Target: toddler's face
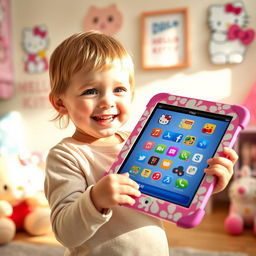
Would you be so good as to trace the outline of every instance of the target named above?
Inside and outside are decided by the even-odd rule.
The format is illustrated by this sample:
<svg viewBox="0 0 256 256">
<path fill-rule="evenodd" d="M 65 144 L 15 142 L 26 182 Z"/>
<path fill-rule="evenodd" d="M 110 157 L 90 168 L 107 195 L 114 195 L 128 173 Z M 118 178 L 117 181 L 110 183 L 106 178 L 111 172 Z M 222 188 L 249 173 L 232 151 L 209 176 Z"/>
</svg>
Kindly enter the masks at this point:
<svg viewBox="0 0 256 256">
<path fill-rule="evenodd" d="M 76 73 L 72 78 L 69 86 L 65 94 L 63 95 L 62 100 L 68 114 L 76 127 L 77 132 L 87 140 L 87 138 L 92 139 L 107 138 L 113 136 L 116 132 L 127 120 L 129 116 L 129 111 L 131 108 L 131 90 L 129 80 L 129 73 L 127 70 L 123 70 L 120 65 L 116 65 L 114 68 L 101 72 L 100 71 L 86 72 L 82 70 Z"/>
</svg>

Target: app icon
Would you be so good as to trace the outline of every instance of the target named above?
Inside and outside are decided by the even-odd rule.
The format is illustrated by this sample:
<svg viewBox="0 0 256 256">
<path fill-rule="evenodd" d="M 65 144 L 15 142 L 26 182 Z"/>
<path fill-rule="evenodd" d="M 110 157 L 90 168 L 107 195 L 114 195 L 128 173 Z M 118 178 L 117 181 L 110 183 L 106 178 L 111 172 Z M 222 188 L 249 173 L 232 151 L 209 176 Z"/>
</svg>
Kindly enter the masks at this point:
<svg viewBox="0 0 256 256">
<path fill-rule="evenodd" d="M 183 136 L 183 134 L 171 132 L 172 131 L 165 131 L 162 137 L 162 138 L 166 140 L 170 140 L 178 143 L 179 142 L 182 140 Z"/>
<path fill-rule="evenodd" d="M 197 163 L 200 163 L 202 161 L 203 157 L 203 155 L 198 153 L 195 153 L 192 158 L 192 162 L 193 161 Z"/>
<path fill-rule="evenodd" d="M 207 147 L 209 143 L 209 141 L 204 139 L 199 139 L 197 145 L 197 147 L 203 149 L 207 148 Z"/>
<path fill-rule="evenodd" d="M 188 185 L 188 181 L 186 179 L 180 178 L 178 179 L 177 179 L 175 183 L 176 185 L 176 187 L 181 188 L 182 188 L 182 189 L 187 187 Z"/>
<path fill-rule="evenodd" d="M 167 170 L 170 169 L 171 165 L 172 165 L 172 161 L 167 159 L 163 159 L 160 165 L 160 167 Z"/>
<path fill-rule="evenodd" d="M 132 166 L 129 171 L 130 175 L 131 174 L 137 175 L 139 172 L 141 168 L 141 167 L 136 166 Z"/>
<path fill-rule="evenodd" d="M 180 128 L 187 129 L 191 129 L 194 123 L 194 120 L 186 119 L 182 119 L 179 125 Z"/>
<path fill-rule="evenodd" d="M 160 124 L 165 125 L 169 124 L 170 121 L 172 117 L 171 115 L 163 115 L 165 114 L 161 115 L 161 116 L 158 121 Z"/>
<path fill-rule="evenodd" d="M 172 179 L 171 176 L 165 176 L 162 181 L 162 183 L 166 184 L 170 184 Z"/>
<path fill-rule="evenodd" d="M 179 176 L 183 176 L 184 174 L 184 167 L 183 166 L 179 166 L 174 168 L 173 168 L 172 172 L 178 175 Z"/>
<path fill-rule="evenodd" d="M 194 136 L 186 136 L 183 142 L 184 144 L 189 145 L 193 145 L 195 143 L 196 139 L 196 137 Z"/>
<path fill-rule="evenodd" d="M 175 147 L 169 147 L 167 151 L 166 155 L 171 156 L 173 157 L 177 155 L 179 149 Z"/>
<path fill-rule="evenodd" d="M 144 145 L 144 149 L 149 150 L 151 150 L 153 148 L 154 144 L 155 143 L 151 141 L 147 141 Z"/>
<path fill-rule="evenodd" d="M 140 162 L 144 162 L 147 158 L 148 157 L 147 154 L 143 153 L 139 154 L 137 157 L 137 161 Z"/>
<path fill-rule="evenodd" d="M 216 127 L 216 125 L 214 124 L 206 123 L 202 129 L 202 132 L 205 133 L 209 134 L 213 134 Z"/>
<path fill-rule="evenodd" d="M 187 171 L 186 169 L 186 173 L 191 175 L 195 175 L 198 169 L 196 166 L 188 166 Z"/>
<path fill-rule="evenodd" d="M 155 156 L 151 156 L 148 162 L 148 164 L 153 165 L 157 165 L 158 161 L 160 160 L 160 158 Z"/>
<path fill-rule="evenodd" d="M 163 153 L 165 150 L 167 146 L 163 144 L 158 144 L 156 148 L 155 147 L 155 152 L 159 153 Z"/>
<path fill-rule="evenodd" d="M 156 172 L 152 174 L 152 178 L 153 180 L 157 180 L 161 179 L 162 175 L 160 172 Z"/>
<path fill-rule="evenodd" d="M 179 159 L 183 160 L 188 161 L 188 159 L 191 153 L 188 151 L 182 150 L 179 156 Z"/>
<path fill-rule="evenodd" d="M 161 135 L 162 131 L 162 129 L 156 128 L 154 128 L 151 133 L 151 136 L 155 137 L 159 137 Z"/>
<path fill-rule="evenodd" d="M 149 177 L 152 171 L 149 169 L 143 169 L 141 173 L 141 176 L 147 178 Z"/>
</svg>

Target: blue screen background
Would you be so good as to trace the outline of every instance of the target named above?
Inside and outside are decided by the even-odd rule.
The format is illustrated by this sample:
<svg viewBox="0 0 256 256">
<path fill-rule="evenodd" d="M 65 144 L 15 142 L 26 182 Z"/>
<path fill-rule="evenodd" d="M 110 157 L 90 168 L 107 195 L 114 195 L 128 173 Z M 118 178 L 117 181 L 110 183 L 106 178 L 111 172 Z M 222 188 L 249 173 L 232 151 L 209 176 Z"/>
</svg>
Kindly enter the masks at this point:
<svg viewBox="0 0 256 256">
<path fill-rule="evenodd" d="M 145 126 L 137 141 L 134 145 L 125 161 L 119 169 L 119 173 L 129 172 L 131 178 L 139 184 L 141 192 L 188 208 L 204 176 L 204 169 L 208 166 L 207 160 L 213 156 L 231 120 L 223 117 L 219 120 L 207 117 L 201 116 L 200 112 L 193 114 L 183 113 L 167 109 L 157 108 Z M 204 132 L 210 130 L 204 129 L 206 124 L 211 124 L 216 126 L 212 134 Z M 186 136 L 192 136 L 196 138 L 189 145 L 184 143 Z M 184 126 L 185 120 L 193 120 L 193 125 Z M 185 154 L 180 155 L 182 151 L 186 151 Z M 174 147 L 174 151 L 169 148 Z M 189 167 L 193 171 L 188 171 Z"/>
</svg>

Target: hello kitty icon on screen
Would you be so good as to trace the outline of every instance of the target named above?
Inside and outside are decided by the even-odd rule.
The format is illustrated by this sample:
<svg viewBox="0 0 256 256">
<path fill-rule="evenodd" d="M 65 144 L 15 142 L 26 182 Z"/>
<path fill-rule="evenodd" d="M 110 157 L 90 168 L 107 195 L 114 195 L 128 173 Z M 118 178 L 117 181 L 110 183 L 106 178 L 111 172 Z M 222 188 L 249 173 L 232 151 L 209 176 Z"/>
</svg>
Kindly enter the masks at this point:
<svg viewBox="0 0 256 256">
<path fill-rule="evenodd" d="M 248 21 L 248 15 L 245 7 L 242 1 L 234 1 L 233 3 L 219 4 L 214 4 L 209 7 L 209 12 L 208 23 L 212 33 L 210 38 L 209 45 L 209 51 L 211 62 L 215 64 L 240 63 L 243 61 L 245 53 L 247 49 L 249 44 L 253 42 L 255 35 L 255 30 L 246 28 Z"/>
</svg>

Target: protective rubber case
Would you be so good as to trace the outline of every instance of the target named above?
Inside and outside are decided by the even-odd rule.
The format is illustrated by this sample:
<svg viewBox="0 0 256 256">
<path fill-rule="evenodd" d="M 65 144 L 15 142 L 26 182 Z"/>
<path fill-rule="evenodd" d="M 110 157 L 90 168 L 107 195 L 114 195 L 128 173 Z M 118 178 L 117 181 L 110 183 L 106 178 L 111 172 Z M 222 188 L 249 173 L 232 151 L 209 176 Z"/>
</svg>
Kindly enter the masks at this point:
<svg viewBox="0 0 256 256">
<path fill-rule="evenodd" d="M 222 150 L 224 146 L 229 147 L 233 146 L 240 131 L 246 127 L 250 117 L 249 112 L 245 107 L 238 105 L 233 105 L 174 95 L 164 93 L 160 93 L 151 98 L 147 105 L 145 110 L 108 173 L 116 173 L 129 172 L 131 178 L 140 184 L 142 195 L 134 200 L 137 202 L 132 206 L 124 205 L 152 216 L 176 223 L 177 227 L 190 228 L 197 226 L 202 220 L 205 213 L 204 209 L 208 201 L 213 190 L 216 179 L 215 177 L 203 174 L 197 180 L 196 175 L 203 171 L 198 167 L 203 158 L 210 158 L 204 155 L 205 149 L 210 139 L 214 134 L 214 128 L 220 127 L 220 142 L 216 143 L 216 148 L 210 157 L 218 155 L 223 156 Z M 202 122 L 202 128 L 196 136 L 191 135 L 192 128 L 194 124 L 200 122 L 200 118 L 210 115 L 222 121 L 217 120 L 217 125 L 212 122 Z M 132 154 L 144 134 L 145 129 L 150 129 L 151 132 L 142 143 L 132 161 Z M 151 117 L 159 107 L 160 111 L 157 116 L 158 126 L 154 125 L 148 128 Z M 176 111 L 179 118 L 178 122 L 175 126 L 178 130 L 174 131 L 167 126 L 175 120 Z M 189 191 L 189 183 L 192 183 L 196 181 L 194 194 Z M 174 111 L 169 114 L 162 114 L 169 110 Z M 151 168 L 142 168 L 145 163 Z M 175 164 L 175 156 L 180 164 Z M 196 148 L 192 155 L 191 148 Z M 186 118 L 182 118 L 184 113 Z M 146 182 L 153 184 L 152 186 Z"/>
</svg>

